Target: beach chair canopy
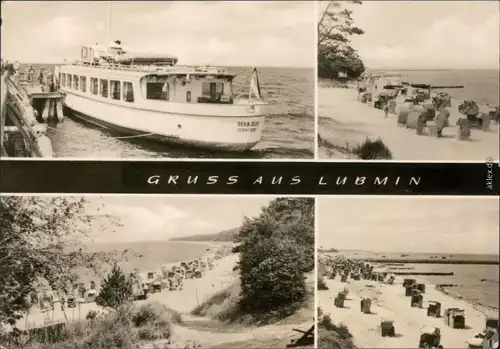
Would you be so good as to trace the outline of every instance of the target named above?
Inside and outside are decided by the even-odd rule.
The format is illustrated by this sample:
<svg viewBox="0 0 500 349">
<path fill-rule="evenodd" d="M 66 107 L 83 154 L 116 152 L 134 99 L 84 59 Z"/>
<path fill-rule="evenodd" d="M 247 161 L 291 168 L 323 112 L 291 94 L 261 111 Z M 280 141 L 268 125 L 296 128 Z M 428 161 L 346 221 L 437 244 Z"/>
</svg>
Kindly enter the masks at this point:
<svg viewBox="0 0 500 349">
<path fill-rule="evenodd" d="M 483 344 L 483 340 L 479 338 L 472 338 L 467 341 L 467 343 L 468 345 L 476 347 L 482 347 Z"/>
<path fill-rule="evenodd" d="M 422 328 L 421 331 L 422 334 L 434 334 L 434 333 L 436 330 L 436 328 L 430 326 L 426 326 Z"/>
</svg>

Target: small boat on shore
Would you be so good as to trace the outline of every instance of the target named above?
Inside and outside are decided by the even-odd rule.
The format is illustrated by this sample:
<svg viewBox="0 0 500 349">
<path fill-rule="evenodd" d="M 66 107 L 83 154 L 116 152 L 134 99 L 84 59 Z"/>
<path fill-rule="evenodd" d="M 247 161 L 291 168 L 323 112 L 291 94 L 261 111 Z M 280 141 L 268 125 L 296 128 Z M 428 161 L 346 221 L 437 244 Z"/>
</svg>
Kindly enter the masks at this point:
<svg viewBox="0 0 500 349">
<path fill-rule="evenodd" d="M 79 120 L 135 137 L 147 138 L 166 143 L 177 144 L 211 150 L 234 151 L 246 151 L 255 146 L 261 139 L 265 118 L 264 107 L 267 103 L 261 97 L 258 74 L 255 67 L 252 72 L 248 98 L 234 95 L 232 83 L 236 75 L 229 73 L 226 68 L 206 66 L 202 67 L 188 66 L 177 66 L 177 57 L 167 54 L 127 53 L 119 40 L 109 45 L 90 45 L 82 47 L 80 60 L 58 67 L 60 91 L 65 93 L 64 106 L 71 116 Z"/>
</svg>

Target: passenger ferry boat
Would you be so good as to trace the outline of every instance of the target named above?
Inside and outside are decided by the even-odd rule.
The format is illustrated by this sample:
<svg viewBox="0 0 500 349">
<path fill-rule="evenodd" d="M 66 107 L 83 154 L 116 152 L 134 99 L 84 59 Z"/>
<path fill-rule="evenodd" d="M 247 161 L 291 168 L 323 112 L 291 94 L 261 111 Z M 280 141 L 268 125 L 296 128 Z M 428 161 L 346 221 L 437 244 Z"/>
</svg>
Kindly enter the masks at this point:
<svg viewBox="0 0 500 349">
<path fill-rule="evenodd" d="M 224 68 L 207 66 L 203 67 L 176 66 L 177 57 L 166 55 L 132 54 L 125 51 L 119 40 L 107 46 L 91 45 L 82 47 L 80 60 L 60 66 L 56 73 L 59 78 L 60 90 L 65 93 L 64 106 L 72 117 L 129 135 L 212 150 L 239 151 L 249 150 L 260 141 L 265 119 L 264 108 L 266 104 L 261 96 L 257 70 L 253 69 L 248 97 L 241 98 L 233 93 L 232 82 L 236 75 L 230 73 Z"/>
</svg>

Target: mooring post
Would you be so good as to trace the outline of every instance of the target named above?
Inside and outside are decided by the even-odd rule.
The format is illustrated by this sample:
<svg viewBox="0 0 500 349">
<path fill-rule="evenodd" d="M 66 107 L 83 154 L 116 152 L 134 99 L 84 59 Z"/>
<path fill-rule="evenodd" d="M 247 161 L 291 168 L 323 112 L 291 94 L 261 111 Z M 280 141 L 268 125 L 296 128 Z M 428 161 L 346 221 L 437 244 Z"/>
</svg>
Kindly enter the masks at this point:
<svg viewBox="0 0 500 349">
<path fill-rule="evenodd" d="M 6 80 L 8 76 L 8 72 L 5 72 L 3 76 L 2 74 L 1 81 L 1 90 L 0 123 L 0 144 L 2 152 L 2 156 L 6 156 L 4 154 L 5 149 L 4 148 L 4 139 L 6 119 L 6 105 L 8 92 L 8 88 L 6 82 Z"/>
</svg>

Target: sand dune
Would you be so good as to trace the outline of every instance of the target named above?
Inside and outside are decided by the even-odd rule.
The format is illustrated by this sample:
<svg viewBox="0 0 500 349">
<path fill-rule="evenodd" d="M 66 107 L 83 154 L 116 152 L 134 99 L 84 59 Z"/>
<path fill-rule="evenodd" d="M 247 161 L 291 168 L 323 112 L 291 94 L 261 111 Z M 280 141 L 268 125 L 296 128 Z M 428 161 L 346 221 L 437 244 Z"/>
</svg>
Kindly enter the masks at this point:
<svg viewBox="0 0 500 349">
<path fill-rule="evenodd" d="M 441 343 L 444 348 L 466 348 L 466 341 L 474 337 L 477 333 L 482 332 L 485 326 L 486 315 L 480 310 L 463 301 L 454 299 L 434 289 L 432 285 L 426 284 L 423 309 L 410 307 L 410 298 L 405 296 L 401 278 L 397 277 L 394 286 L 366 280 L 355 281 L 351 280 L 347 283 L 341 283 L 338 277 L 334 280 L 325 280 L 330 290 L 318 291 L 319 305 L 325 314 L 329 314 L 334 323 L 344 323 L 353 335 L 355 344 L 361 348 L 417 348 L 423 328 L 434 327 L 439 327 L 441 331 Z M 466 322 L 467 329 L 460 330 L 451 328 L 446 325 L 443 318 L 428 317 L 426 312 L 427 302 L 431 300 L 441 302 L 442 308 L 441 314 L 447 308 L 460 308 L 465 310 Z M 396 337 L 381 337 L 380 324 L 382 319 L 394 321 Z M 336 308 L 333 303 L 336 296 L 345 286 L 350 290 L 345 303 L 345 308 Z M 363 314 L 360 310 L 360 299 L 365 297 L 372 299 L 371 314 Z"/>
<path fill-rule="evenodd" d="M 332 144 L 343 147 L 348 143 L 352 147 L 364 141 L 367 137 L 374 140 L 380 137 L 392 152 L 394 160 L 417 160 L 424 161 L 428 160 L 469 161 L 485 161 L 488 157 L 498 160 L 499 134 L 498 124 L 491 123 L 491 131 L 471 130 L 471 139 L 467 141 L 460 141 L 455 138 L 456 132 L 455 124 L 457 119 L 462 116 L 458 111 L 457 100 L 452 107 L 449 121 L 451 126 L 444 129 L 442 139 L 425 136 L 418 136 L 415 131 L 397 126 L 397 115 L 389 114 L 389 118 L 384 118 L 383 111 L 357 101 L 357 91 L 353 89 L 331 88 L 320 88 L 318 90 L 319 98 L 319 117 L 328 118 L 319 121 L 319 133 L 323 139 Z M 323 148 L 320 151 L 320 158 L 344 158 L 345 155 Z"/>
</svg>

